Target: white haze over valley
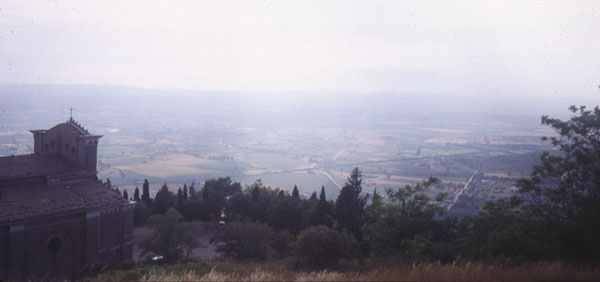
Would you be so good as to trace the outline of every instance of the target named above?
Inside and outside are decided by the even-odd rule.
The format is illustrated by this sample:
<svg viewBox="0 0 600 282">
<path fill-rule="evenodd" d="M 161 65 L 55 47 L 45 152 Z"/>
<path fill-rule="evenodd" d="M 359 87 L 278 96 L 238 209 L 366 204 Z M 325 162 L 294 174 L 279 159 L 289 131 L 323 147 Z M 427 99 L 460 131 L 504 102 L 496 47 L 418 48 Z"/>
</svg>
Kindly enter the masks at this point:
<svg viewBox="0 0 600 282">
<path fill-rule="evenodd" d="M 261 178 L 265 184 L 290 190 L 296 183 L 304 196 L 325 185 L 328 197 L 335 198 L 349 171 L 358 166 L 364 172 L 366 193 L 377 187 L 397 187 L 434 175 L 446 182 L 436 189 L 471 200 L 457 206 L 471 212 L 491 197 L 513 193 L 513 180 L 526 175 L 541 151 L 551 148 L 539 138 L 555 132 L 539 124 L 542 115 L 567 119 L 569 104 L 595 106 L 600 99 L 600 1 L 267 1 L 1 1 L 0 6 L 0 156 L 32 153 L 31 129 L 49 128 L 69 118 L 71 107 L 75 119 L 94 133 L 104 135 L 98 150 L 99 176 L 130 192 L 148 177 L 154 190 L 166 182 L 171 189 L 210 178 L 228 176 L 247 185 Z"/>
</svg>

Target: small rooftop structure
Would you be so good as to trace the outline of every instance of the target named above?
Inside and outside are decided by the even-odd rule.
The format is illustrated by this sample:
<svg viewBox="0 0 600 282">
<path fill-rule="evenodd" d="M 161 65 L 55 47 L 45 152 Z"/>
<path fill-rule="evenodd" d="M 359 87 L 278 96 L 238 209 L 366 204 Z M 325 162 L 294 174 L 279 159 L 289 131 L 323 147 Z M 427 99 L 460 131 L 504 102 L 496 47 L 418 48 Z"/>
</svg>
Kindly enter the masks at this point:
<svg viewBox="0 0 600 282">
<path fill-rule="evenodd" d="M 30 130 L 34 136 L 34 153 L 40 155 L 58 155 L 75 163 L 79 167 L 90 171 L 96 172 L 97 152 L 97 148 L 98 142 L 102 135 L 97 135 L 91 134 L 71 117 L 68 121 L 59 124 L 48 130 Z"/>
</svg>

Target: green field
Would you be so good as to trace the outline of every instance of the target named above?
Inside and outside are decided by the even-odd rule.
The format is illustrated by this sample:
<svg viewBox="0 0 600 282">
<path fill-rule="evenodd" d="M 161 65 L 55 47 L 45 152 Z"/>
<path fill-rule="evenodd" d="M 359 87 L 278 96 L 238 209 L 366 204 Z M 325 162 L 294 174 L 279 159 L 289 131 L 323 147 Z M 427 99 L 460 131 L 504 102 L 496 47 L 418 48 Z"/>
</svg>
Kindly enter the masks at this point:
<svg viewBox="0 0 600 282">
<path fill-rule="evenodd" d="M 228 172 L 242 170 L 249 168 L 249 166 L 243 163 L 241 163 L 230 161 L 213 161 L 215 162 L 201 163 L 187 165 L 187 167 L 197 168 L 218 171 Z"/>
</svg>

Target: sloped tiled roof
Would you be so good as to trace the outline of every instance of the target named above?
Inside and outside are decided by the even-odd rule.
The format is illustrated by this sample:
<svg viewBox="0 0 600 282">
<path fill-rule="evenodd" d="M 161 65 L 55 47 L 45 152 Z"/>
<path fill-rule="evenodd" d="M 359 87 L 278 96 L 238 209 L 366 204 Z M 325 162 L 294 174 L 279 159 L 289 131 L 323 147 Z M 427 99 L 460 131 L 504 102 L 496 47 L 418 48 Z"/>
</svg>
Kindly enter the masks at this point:
<svg viewBox="0 0 600 282">
<path fill-rule="evenodd" d="M 73 129 L 77 131 L 77 133 L 81 136 L 101 137 L 102 137 L 102 135 L 98 135 L 92 134 L 85 128 L 82 126 L 72 118 L 66 122 L 65 123 L 65 124 L 70 125 Z"/>
<path fill-rule="evenodd" d="M 64 159 L 57 155 L 48 155 L 30 154 L 28 155 L 23 155 L 0 157 L 0 180 L 17 177 L 28 176 L 51 175 L 56 175 L 69 174 L 82 169 L 79 168 L 72 163 Z"/>
<path fill-rule="evenodd" d="M 62 123 L 60 123 L 49 129 L 30 130 L 30 132 L 34 133 L 46 133 L 53 130 L 53 129 L 67 126 L 71 129 L 70 131 L 76 136 L 98 137 L 102 137 L 102 135 L 98 135 L 92 134 L 85 128 L 80 124 L 72 118 L 67 121 Z"/>
<path fill-rule="evenodd" d="M 0 223 L 5 222 L 12 222 L 34 217 L 50 215 L 81 210 L 82 211 L 103 207 L 108 207 L 122 204 L 127 202 L 119 193 L 114 191 L 110 188 L 96 181 L 89 180 L 80 182 L 51 185 L 39 184 L 34 184 L 26 186 L 8 187 L 0 187 Z"/>
<path fill-rule="evenodd" d="M 72 118 L 70 120 L 65 123 L 70 125 L 78 131 L 80 135 L 89 135 L 89 132 L 78 123 Z"/>
</svg>

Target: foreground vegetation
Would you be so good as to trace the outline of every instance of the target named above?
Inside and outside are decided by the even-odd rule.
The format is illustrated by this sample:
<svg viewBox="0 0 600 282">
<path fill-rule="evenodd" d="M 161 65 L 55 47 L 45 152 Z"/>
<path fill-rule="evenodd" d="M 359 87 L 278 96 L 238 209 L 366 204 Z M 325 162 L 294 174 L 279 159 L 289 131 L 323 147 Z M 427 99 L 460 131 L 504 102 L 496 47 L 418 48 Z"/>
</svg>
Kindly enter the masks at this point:
<svg viewBox="0 0 600 282">
<path fill-rule="evenodd" d="M 451 264 L 442 264 L 438 262 L 403 264 L 375 261 L 368 261 L 360 265 L 348 264 L 337 270 L 305 271 L 294 270 L 280 262 L 244 262 L 224 261 L 204 262 L 181 264 L 162 267 L 146 267 L 123 270 L 115 270 L 93 277 L 86 277 L 85 280 L 94 281 L 135 280 L 144 281 L 598 281 L 600 277 L 600 269 L 596 267 L 570 265 L 558 262 L 541 262 L 516 265 L 509 262 L 499 263 L 489 263 L 455 262 Z"/>
<path fill-rule="evenodd" d="M 353 170 L 336 201 L 327 201 L 324 188 L 318 197 L 316 192 L 308 199 L 301 198 L 296 187 L 292 193 L 266 187 L 259 181 L 245 189 L 228 178 L 210 179 L 198 193 L 194 187 L 180 189 L 176 195 L 163 186 L 154 199 L 150 200 L 146 183 L 140 198 L 138 190 L 133 197 L 138 201 L 135 213 L 136 223 L 146 222 L 157 231 L 140 243 L 146 254 L 162 256 L 169 267 L 130 275 L 143 280 L 156 279 L 286 280 L 291 279 L 325 280 L 397 280 L 483 280 L 592 279 L 598 276 L 596 266 L 600 258 L 600 109 L 572 108 L 573 116 L 567 122 L 542 116 L 542 123 L 551 126 L 559 135 L 549 139 L 557 151 L 542 154 L 539 165 L 534 166 L 531 177 L 518 181 L 519 195 L 510 199 L 488 202 L 478 216 L 459 218 L 446 216 L 439 205 L 446 195 L 441 193 L 432 199 L 423 192 L 427 187 L 438 184 L 438 180 L 432 177 L 418 184 L 386 191 L 384 196 L 376 192 L 371 195 L 362 193 L 362 177 L 358 168 Z M 196 232 L 185 220 L 226 220 L 228 225 L 214 233 L 211 242 L 226 259 L 258 263 L 258 271 L 223 272 L 208 263 L 183 266 L 177 262 L 188 261 L 190 250 L 199 246 L 192 235 Z M 277 260 L 285 260 L 284 267 L 274 269 L 264 268 Z M 406 264 L 373 264 L 372 262 L 410 262 Z M 178 271 L 168 272 L 171 267 L 184 267 Z"/>
</svg>

